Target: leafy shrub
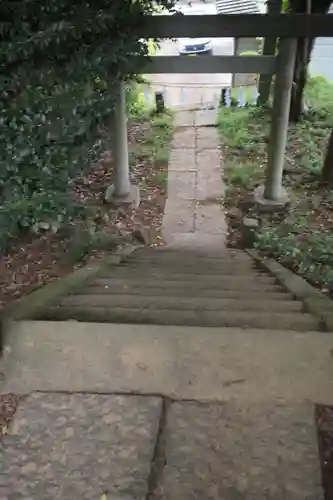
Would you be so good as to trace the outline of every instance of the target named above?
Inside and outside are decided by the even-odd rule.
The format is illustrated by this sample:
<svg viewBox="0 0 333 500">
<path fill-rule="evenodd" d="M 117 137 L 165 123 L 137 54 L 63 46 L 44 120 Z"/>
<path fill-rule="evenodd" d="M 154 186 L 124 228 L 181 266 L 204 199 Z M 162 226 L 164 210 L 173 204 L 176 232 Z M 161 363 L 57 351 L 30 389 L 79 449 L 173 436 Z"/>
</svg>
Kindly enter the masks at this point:
<svg viewBox="0 0 333 500">
<path fill-rule="evenodd" d="M 306 232 L 307 222 L 306 217 L 301 220 L 297 220 L 290 223 L 285 222 L 277 226 L 270 224 L 265 224 L 257 236 L 256 245 L 258 249 L 292 267 L 303 276 L 313 282 L 319 282 L 333 292 L 333 235 L 331 231 L 324 232 L 319 230 L 318 231 Z"/>
<path fill-rule="evenodd" d="M 51 231 L 55 233 L 64 225 L 67 225 L 76 217 L 84 215 L 86 208 L 84 205 L 70 198 L 66 193 L 54 192 L 42 192 L 40 193 L 34 192 L 31 197 L 21 198 L 13 198 L 0 206 L 0 250 L 5 251 L 8 246 L 16 235 L 23 231 L 31 231 L 38 233 L 45 231 Z"/>
<path fill-rule="evenodd" d="M 67 218 L 71 217 L 72 201 L 69 193 L 72 180 L 90 166 L 109 140 L 109 133 L 101 133 L 110 123 L 110 114 L 114 108 L 115 84 L 120 78 L 131 83 L 136 72 L 140 72 L 141 65 L 134 65 L 132 56 L 146 56 L 151 48 L 151 42 L 140 40 L 136 33 L 137 24 L 143 14 L 152 12 L 158 6 L 172 8 L 173 0 L 98 0 L 88 3 L 81 0 L 51 0 L 41 5 L 40 0 L 18 1 L 3 0 L 0 4 L 0 247 L 4 248 L 20 228 L 32 228 L 55 227 Z M 134 100 L 129 88 L 130 100 Z"/>
</svg>

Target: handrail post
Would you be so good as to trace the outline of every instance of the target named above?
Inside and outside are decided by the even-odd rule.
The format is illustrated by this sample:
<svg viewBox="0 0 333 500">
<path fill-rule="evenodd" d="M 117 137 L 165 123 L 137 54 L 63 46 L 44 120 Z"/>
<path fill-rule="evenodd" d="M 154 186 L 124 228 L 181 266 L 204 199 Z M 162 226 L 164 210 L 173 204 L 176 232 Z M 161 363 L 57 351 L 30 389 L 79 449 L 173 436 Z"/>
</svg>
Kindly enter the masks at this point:
<svg viewBox="0 0 333 500">
<path fill-rule="evenodd" d="M 286 191 L 282 188 L 282 180 L 284 164 L 284 158 L 287 141 L 289 114 L 293 79 L 293 75 L 297 46 L 297 39 L 289 38 L 280 38 L 279 45 L 279 51 L 277 59 L 277 71 L 275 79 L 271 129 L 268 147 L 268 158 L 265 177 L 265 183 L 264 188 L 260 187 L 255 194 L 256 200 L 260 205 L 275 206 L 283 206 L 287 203 L 288 199 Z"/>
</svg>

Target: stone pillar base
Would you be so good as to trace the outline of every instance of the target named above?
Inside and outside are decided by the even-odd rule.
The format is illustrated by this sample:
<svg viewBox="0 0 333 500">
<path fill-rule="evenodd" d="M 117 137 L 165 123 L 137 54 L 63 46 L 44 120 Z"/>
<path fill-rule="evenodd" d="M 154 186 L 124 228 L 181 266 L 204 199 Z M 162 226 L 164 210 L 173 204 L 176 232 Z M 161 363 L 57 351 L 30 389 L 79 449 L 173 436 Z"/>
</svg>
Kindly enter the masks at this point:
<svg viewBox="0 0 333 500">
<path fill-rule="evenodd" d="M 139 207 L 140 201 L 140 191 L 138 187 L 139 186 L 131 185 L 129 194 L 125 196 L 120 197 L 115 194 L 115 188 L 113 184 L 107 188 L 105 195 L 105 201 L 110 204 L 118 206 L 119 205 L 131 205 L 135 209 Z"/>
<path fill-rule="evenodd" d="M 285 189 L 281 187 L 281 196 L 278 200 L 274 200 L 268 199 L 264 197 L 264 186 L 260 186 L 255 189 L 253 194 L 254 200 L 259 212 L 264 213 L 270 213 L 279 212 L 285 209 L 289 204 L 289 198 L 287 193 Z"/>
</svg>

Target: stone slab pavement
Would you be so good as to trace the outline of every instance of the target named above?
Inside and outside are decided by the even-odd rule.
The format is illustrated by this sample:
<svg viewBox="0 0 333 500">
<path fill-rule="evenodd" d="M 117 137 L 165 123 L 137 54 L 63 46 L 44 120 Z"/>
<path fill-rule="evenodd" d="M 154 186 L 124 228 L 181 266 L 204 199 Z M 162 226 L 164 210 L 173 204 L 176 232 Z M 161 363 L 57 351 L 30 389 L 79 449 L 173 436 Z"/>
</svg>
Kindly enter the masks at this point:
<svg viewBox="0 0 333 500">
<path fill-rule="evenodd" d="M 17 323 L 9 336 L 7 351 L 2 367 L 5 377 L 3 391 L 21 394 L 28 394 L 33 391 L 68 392 L 161 394 L 174 399 L 192 399 L 208 402 L 222 401 L 236 398 L 246 405 L 254 401 L 277 400 L 296 401 L 333 402 L 333 339 L 332 335 L 315 332 L 298 333 L 289 331 L 224 328 L 180 327 L 149 325 L 121 325 L 85 323 L 72 321 L 56 322 L 23 321 Z"/>
<path fill-rule="evenodd" d="M 313 424 L 313 409 L 309 403 L 271 402 L 255 403 L 245 407 L 234 400 L 214 404 L 186 401 L 170 401 L 156 396 L 152 397 L 85 394 L 34 393 L 23 402 L 16 415 L 11 433 L 4 438 L 0 454 L 0 499 L 5 500 L 70 500 L 74 499 L 91 500 L 232 500 L 253 499 L 282 500 L 324 500 L 321 485 L 315 428 Z"/>
<path fill-rule="evenodd" d="M 162 229 L 163 238 L 168 246 L 178 248 L 204 249 L 208 252 L 219 252 L 226 247 L 227 227 L 223 208 L 224 186 L 222 181 L 221 154 L 217 130 L 215 126 L 217 118 L 217 111 L 213 109 L 198 109 L 187 111 L 178 111 L 175 116 L 175 127 L 168 167 L 168 196 L 166 204 Z"/>
<path fill-rule="evenodd" d="M 12 425 L 0 448 L 0 500 L 244 500 L 323 500 L 314 419 L 314 404 L 333 402 L 332 335 L 315 332 L 298 333 L 285 331 L 188 328 L 135 325 L 86 324 L 77 322 L 48 322 L 22 321 L 13 325 L 2 364 L 5 380 L 2 391 L 27 395 L 21 402 Z"/>
<path fill-rule="evenodd" d="M 306 403 L 289 405 L 284 403 L 270 404 L 253 404 L 245 408 L 234 400 L 224 404 L 206 405 L 195 403 L 176 403 L 171 405 L 166 421 L 165 463 L 158 486 L 155 491 L 154 500 L 319 500 L 323 500 L 314 426 L 311 408 Z"/>
<path fill-rule="evenodd" d="M 245 407 L 234 401 L 208 405 L 196 402 L 176 402 L 154 397 L 84 394 L 34 393 L 23 402 L 16 415 L 11 433 L 4 438 L 0 454 L 0 499 L 5 500 L 136 500 L 258 500 L 323 500 L 312 410 L 310 403 L 255 403 Z"/>
<path fill-rule="evenodd" d="M 131 500 L 144 499 L 148 492 L 148 482 L 157 434 L 161 409 L 161 399 L 156 397 L 151 398 L 88 394 L 42 394 L 34 393 L 23 402 L 15 418 L 11 432 L 3 441 L 0 456 L 0 500 L 86 500 L 101 500 L 105 493 L 107 500 Z"/>
</svg>

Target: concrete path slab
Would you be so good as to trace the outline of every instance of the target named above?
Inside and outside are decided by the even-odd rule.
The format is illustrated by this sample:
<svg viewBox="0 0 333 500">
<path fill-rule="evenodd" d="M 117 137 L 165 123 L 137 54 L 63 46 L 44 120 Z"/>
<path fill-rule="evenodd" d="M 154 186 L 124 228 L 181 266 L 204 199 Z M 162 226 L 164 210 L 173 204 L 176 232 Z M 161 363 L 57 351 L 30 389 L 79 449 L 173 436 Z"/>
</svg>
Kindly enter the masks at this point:
<svg viewBox="0 0 333 500">
<path fill-rule="evenodd" d="M 163 226 L 166 233 L 174 234 L 181 233 L 189 233 L 194 231 L 194 224 L 195 218 L 194 216 L 196 207 L 194 205 L 192 200 L 184 199 L 176 199 L 174 204 L 171 208 L 170 204 L 165 208 Z"/>
<path fill-rule="evenodd" d="M 100 500 L 105 493 L 107 500 L 134 500 L 146 498 L 149 477 L 161 412 L 161 398 L 126 397 L 107 395 L 85 394 L 39 394 L 35 393 L 22 403 L 14 420 L 14 424 L 10 434 L 5 437 L 0 456 L 0 498 L 20 500 L 75 500 Z"/>
<path fill-rule="evenodd" d="M 193 149 L 195 148 L 196 140 L 196 131 L 195 127 L 189 127 L 187 128 L 176 128 L 175 131 L 173 135 L 172 144 L 172 150 L 177 149 L 183 149 L 185 144 L 187 149 Z"/>
<path fill-rule="evenodd" d="M 181 110 L 177 112 L 176 111 L 174 123 L 175 128 L 182 127 L 193 127 L 195 124 L 195 112 L 186 110 Z"/>
<path fill-rule="evenodd" d="M 195 231 L 180 233 L 172 229 L 172 233 L 168 235 L 168 249 L 191 252 L 205 256 L 220 256 L 225 248 L 226 242 L 226 235 L 206 234 L 203 235 L 201 232 Z M 195 218 L 195 212 L 192 217 Z"/>
<path fill-rule="evenodd" d="M 190 200 L 195 199 L 196 181 L 196 173 L 192 171 L 173 171 L 168 181 L 168 195 L 172 201 L 172 199 L 179 201 L 183 199 Z M 166 211 L 170 211 L 170 204 L 167 204 Z"/>
<path fill-rule="evenodd" d="M 221 157 L 218 134 L 215 125 L 217 117 L 216 110 L 201 109 L 203 110 L 183 111 L 177 112 L 175 116 L 175 128 L 168 168 L 168 195 L 162 229 L 162 234 L 165 241 L 170 248 L 195 250 L 199 248 L 208 252 L 220 253 L 226 247 L 227 229 L 225 216 L 222 204 L 224 195 L 224 186 L 222 182 Z M 193 209 L 183 208 L 178 204 L 183 198 L 193 202 Z M 178 223 L 181 218 L 182 224 Z"/>
<path fill-rule="evenodd" d="M 164 457 L 164 467 L 161 480 L 155 491 L 154 500 L 313 500 L 323 500 L 313 415 L 313 408 L 307 403 L 290 404 L 254 403 L 247 405 L 240 405 L 235 401 L 230 401 L 224 404 L 205 405 L 194 403 L 176 403 L 171 406 L 166 419 Z"/>
<path fill-rule="evenodd" d="M 197 111 L 196 110 L 195 121 L 195 125 L 198 127 L 215 126 L 217 121 L 217 110 L 215 109 L 202 109 Z"/>
<path fill-rule="evenodd" d="M 333 336 L 319 332 L 297 333 L 288 331 L 248 330 L 228 328 L 171 327 L 136 325 L 85 324 L 73 321 L 63 322 L 17 322 L 10 336 L 2 368 L 6 381 L 3 391 L 25 394 L 33 391 L 108 392 L 161 394 L 178 399 L 193 399 L 203 401 L 225 401 L 237 399 L 240 404 L 244 403 L 279 400 L 292 402 L 307 401 L 333 403 L 333 362 L 332 358 Z"/>
<path fill-rule="evenodd" d="M 179 170 L 182 171 L 185 169 L 190 172 L 192 171 L 196 172 L 197 168 L 195 162 L 195 149 L 183 149 L 176 148 L 178 149 L 173 149 L 170 153 L 169 161 L 172 165 L 172 169 L 175 171 Z"/>
<path fill-rule="evenodd" d="M 194 229 L 199 232 L 205 235 L 213 235 L 218 234 L 223 236 L 225 233 L 225 223 L 221 216 L 221 205 L 218 203 L 214 204 L 208 205 L 203 205 L 197 204 L 195 212 L 195 220 Z"/>
</svg>

